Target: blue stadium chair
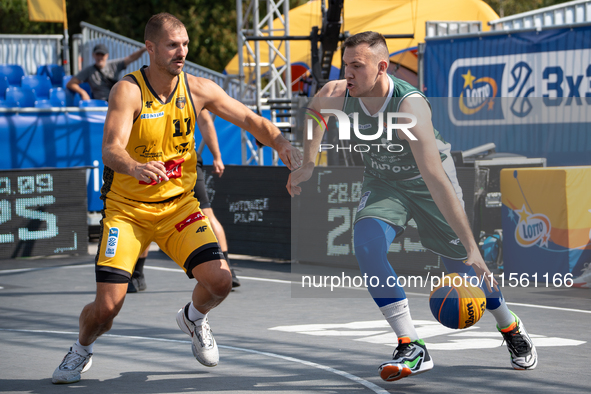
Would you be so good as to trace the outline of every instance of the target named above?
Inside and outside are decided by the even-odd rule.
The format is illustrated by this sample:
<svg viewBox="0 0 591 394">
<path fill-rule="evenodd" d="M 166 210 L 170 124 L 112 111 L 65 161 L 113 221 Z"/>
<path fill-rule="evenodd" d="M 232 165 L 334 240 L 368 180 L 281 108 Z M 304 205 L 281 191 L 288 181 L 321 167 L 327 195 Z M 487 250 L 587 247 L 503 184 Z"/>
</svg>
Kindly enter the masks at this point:
<svg viewBox="0 0 591 394">
<path fill-rule="evenodd" d="M 37 70 L 37 75 L 45 75 L 49 77 L 53 86 L 56 87 L 62 87 L 63 79 L 65 75 L 64 69 L 61 65 L 53 64 L 46 65 L 39 66 Z"/>
<path fill-rule="evenodd" d="M 78 106 L 81 100 L 81 96 L 79 94 L 72 91 L 66 87 L 67 84 L 72 77 L 70 76 L 65 76 L 63 80 L 62 86 L 66 94 L 66 106 Z M 88 93 L 91 98 L 93 98 L 92 92 L 89 83 L 83 83 L 79 85 Z"/>
<path fill-rule="evenodd" d="M 9 86 L 9 84 L 7 78 L 4 76 L 0 76 L 0 100 L 4 100 L 5 98 L 6 90 Z"/>
<path fill-rule="evenodd" d="M 108 107 L 108 105 L 107 101 L 94 99 L 90 99 L 92 100 L 84 100 L 80 101 L 79 106 L 80 108 L 93 107 Z"/>
<path fill-rule="evenodd" d="M 78 96 L 78 101 L 74 102 L 76 94 L 72 91 L 67 88 L 66 86 L 69 81 L 72 77 L 73 76 L 65 76 L 63 79 L 62 85 L 62 89 L 63 89 L 66 95 L 66 106 L 78 106 L 80 99 Z"/>
<path fill-rule="evenodd" d="M 72 77 L 73 76 L 64 76 L 64 78 L 63 78 L 61 87 L 64 89 L 66 89 L 66 86 L 69 81 Z"/>
<path fill-rule="evenodd" d="M 10 86 L 6 91 L 6 101 L 14 107 L 35 107 L 36 96 L 34 90 L 29 88 L 14 87 Z"/>
<path fill-rule="evenodd" d="M 5 100 L 1 100 L 0 98 L 0 108 L 10 108 L 13 106 Z"/>
<path fill-rule="evenodd" d="M 53 107 L 50 101 L 51 100 L 45 99 L 41 100 L 39 100 L 35 101 L 35 107 L 38 108 L 51 108 Z"/>
<path fill-rule="evenodd" d="M 21 85 L 24 88 L 30 88 L 35 90 L 35 95 L 40 99 L 49 99 L 49 91 L 52 87 L 51 81 L 48 76 L 42 75 L 29 75 L 23 77 Z"/>
<path fill-rule="evenodd" d="M 91 98 L 92 100 L 93 96 L 92 91 L 89 83 L 85 82 L 85 83 L 80 84 L 80 87 L 86 91 Z"/>
<path fill-rule="evenodd" d="M 62 107 L 66 106 L 66 93 L 64 89 L 57 87 L 59 88 L 54 88 L 50 90 L 49 95 L 49 99 L 52 106 L 57 107 Z"/>
<path fill-rule="evenodd" d="M 23 68 L 19 65 L 0 65 L 0 77 L 4 75 L 7 79 L 10 86 L 21 86 L 21 79 L 25 74 Z"/>
</svg>

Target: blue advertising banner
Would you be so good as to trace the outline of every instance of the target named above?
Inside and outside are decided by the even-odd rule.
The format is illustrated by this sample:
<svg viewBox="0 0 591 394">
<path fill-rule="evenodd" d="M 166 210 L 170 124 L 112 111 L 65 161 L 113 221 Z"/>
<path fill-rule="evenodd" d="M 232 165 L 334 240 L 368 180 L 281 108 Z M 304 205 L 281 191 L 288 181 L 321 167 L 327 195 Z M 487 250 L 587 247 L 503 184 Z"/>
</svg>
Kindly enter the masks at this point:
<svg viewBox="0 0 591 394">
<path fill-rule="evenodd" d="M 105 112 L 87 112 L 17 113 L 4 112 L 0 116 L 0 170 L 56 167 L 61 168 L 86 166 L 94 168 L 87 170 L 88 211 L 99 211 L 104 207 L 100 198 L 100 189 L 102 185 L 103 162 L 101 153 Z M 215 124 L 223 160 L 225 164 L 241 164 L 241 144 L 239 128 L 220 118 L 215 118 Z M 203 151 L 204 164 L 212 164 L 213 158 L 206 147 Z M 270 151 L 265 152 L 266 165 L 272 163 L 270 148 L 264 148 Z M 201 141 L 201 133 L 195 133 L 197 147 Z"/>
<path fill-rule="evenodd" d="M 486 34 L 472 37 L 427 39 L 424 61 L 425 92 L 433 106 L 434 125 L 452 145 L 453 150 L 463 150 L 494 141 L 498 151 L 514 153 L 530 157 L 546 157 L 550 166 L 591 164 L 591 135 L 588 131 L 591 118 L 591 25 L 581 27 L 519 32 Z"/>
</svg>

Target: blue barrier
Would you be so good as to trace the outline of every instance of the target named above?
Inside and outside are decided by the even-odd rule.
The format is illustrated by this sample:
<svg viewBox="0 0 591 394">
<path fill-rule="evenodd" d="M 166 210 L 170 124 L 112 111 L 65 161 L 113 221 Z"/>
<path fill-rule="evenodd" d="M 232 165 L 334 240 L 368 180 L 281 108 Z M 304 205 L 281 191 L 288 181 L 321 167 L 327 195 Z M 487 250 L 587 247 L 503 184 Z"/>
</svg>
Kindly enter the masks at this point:
<svg viewBox="0 0 591 394">
<path fill-rule="evenodd" d="M 100 196 L 103 167 L 101 149 L 104 123 L 106 114 L 105 109 L 98 111 L 92 109 L 66 108 L 52 108 L 44 111 L 32 109 L 0 113 L 0 169 L 16 169 L 50 167 L 62 168 L 80 166 L 95 167 L 87 171 L 88 211 L 100 211 L 103 206 Z M 224 164 L 241 164 L 241 144 L 239 128 L 220 118 L 216 118 L 215 123 Z M 206 147 L 202 152 L 204 164 L 211 164 L 214 158 Z M 265 153 L 265 164 L 272 164 L 270 151 Z M 196 132 L 196 147 L 202 140 L 200 133 Z"/>
</svg>

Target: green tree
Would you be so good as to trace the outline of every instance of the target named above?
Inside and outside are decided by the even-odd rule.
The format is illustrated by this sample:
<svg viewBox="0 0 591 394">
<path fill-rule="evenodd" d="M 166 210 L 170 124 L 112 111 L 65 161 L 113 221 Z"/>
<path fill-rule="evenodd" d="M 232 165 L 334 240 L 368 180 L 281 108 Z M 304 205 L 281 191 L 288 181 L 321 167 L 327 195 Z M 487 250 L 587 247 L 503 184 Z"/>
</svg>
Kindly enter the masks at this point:
<svg viewBox="0 0 591 394">
<path fill-rule="evenodd" d="M 75 1 L 71 0 L 66 2 L 70 36 L 81 32 L 80 22 L 84 21 L 141 42 L 143 38 L 145 23 L 151 16 L 160 12 L 169 12 L 177 17 L 185 24 L 190 39 L 188 60 L 217 71 L 223 71 L 225 66 L 237 52 L 236 4 L 234 0 L 156 0 L 93 0 Z M 63 34 L 63 24 L 32 22 L 28 20 L 27 0 L 0 0 L 0 34 Z M 306 0 L 289 0 L 292 8 L 306 2 Z"/>
<path fill-rule="evenodd" d="M 27 0 L 0 0 L 0 34 L 63 34 L 63 25 L 54 23 L 30 22 L 28 12 Z"/>
<path fill-rule="evenodd" d="M 501 17 L 508 16 L 537 9 L 570 1 L 572 0 L 482 0 L 490 5 L 493 10 Z"/>
</svg>

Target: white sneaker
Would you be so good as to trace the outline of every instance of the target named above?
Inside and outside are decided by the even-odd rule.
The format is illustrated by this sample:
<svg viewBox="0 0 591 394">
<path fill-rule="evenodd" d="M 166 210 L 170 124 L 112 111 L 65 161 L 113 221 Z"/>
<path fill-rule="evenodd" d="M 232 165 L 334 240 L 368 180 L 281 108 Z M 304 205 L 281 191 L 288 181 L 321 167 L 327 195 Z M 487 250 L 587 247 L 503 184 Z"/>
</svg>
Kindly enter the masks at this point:
<svg viewBox="0 0 591 394">
<path fill-rule="evenodd" d="M 586 288 L 591 288 L 591 265 L 590 263 L 586 263 L 586 264 L 582 271 L 582 274 L 578 277 L 573 280 L 573 287 Z"/>
<path fill-rule="evenodd" d="M 52 384 L 65 384 L 78 382 L 81 378 L 81 374 L 87 371 L 92 366 L 92 352 L 85 357 L 80 354 L 73 351 L 72 346 L 64 358 L 61 363 L 56 369 L 53 374 L 52 379 Z"/>
<path fill-rule="evenodd" d="M 536 368 L 538 361 L 537 352 L 535 347 L 523 324 L 517 316 L 511 310 L 511 314 L 515 317 L 515 322 L 505 329 L 500 329 L 497 324 L 498 331 L 502 334 L 510 354 L 511 362 L 512 367 L 517 370 L 531 370 Z"/>
<path fill-rule="evenodd" d="M 192 350 L 193 354 L 198 361 L 205 366 L 210 367 L 216 366 L 219 361 L 219 354 L 217 344 L 212 334 L 207 317 L 206 317 L 200 321 L 201 325 L 197 325 L 187 317 L 190 304 L 189 302 L 185 307 L 179 310 L 176 317 L 177 323 L 180 329 L 187 334 L 192 337 Z"/>
</svg>

